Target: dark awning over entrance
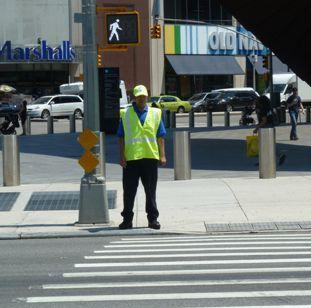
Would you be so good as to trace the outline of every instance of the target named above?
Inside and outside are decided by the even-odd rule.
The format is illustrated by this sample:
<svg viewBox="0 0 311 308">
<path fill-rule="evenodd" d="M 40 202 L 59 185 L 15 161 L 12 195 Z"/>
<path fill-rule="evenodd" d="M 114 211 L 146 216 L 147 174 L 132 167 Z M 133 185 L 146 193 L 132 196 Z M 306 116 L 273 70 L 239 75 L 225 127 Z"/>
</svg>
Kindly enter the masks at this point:
<svg viewBox="0 0 311 308">
<path fill-rule="evenodd" d="M 279 57 L 274 56 L 273 59 L 273 72 L 274 74 L 278 74 L 292 72 L 288 67 L 286 64 L 282 63 L 280 59 L 277 58 Z M 257 59 L 258 60 L 255 64 L 255 68 L 258 74 L 263 74 L 269 71 L 263 67 L 263 58 L 260 56 L 258 56 Z M 251 63 L 252 63 L 252 58 L 250 55 L 248 58 Z"/>
<path fill-rule="evenodd" d="M 311 85 L 311 37 L 310 33 L 311 25 L 311 9 L 310 0 L 300 0 L 294 2 L 290 0 L 263 0 L 259 1 L 249 0 L 218 0 L 245 28 L 253 33 L 264 45 L 268 47 L 300 77 Z"/>
<path fill-rule="evenodd" d="M 236 60 L 234 56 L 223 56 L 191 55 L 166 55 L 167 58 L 174 70 L 177 75 L 245 75 L 242 69 Z"/>
</svg>

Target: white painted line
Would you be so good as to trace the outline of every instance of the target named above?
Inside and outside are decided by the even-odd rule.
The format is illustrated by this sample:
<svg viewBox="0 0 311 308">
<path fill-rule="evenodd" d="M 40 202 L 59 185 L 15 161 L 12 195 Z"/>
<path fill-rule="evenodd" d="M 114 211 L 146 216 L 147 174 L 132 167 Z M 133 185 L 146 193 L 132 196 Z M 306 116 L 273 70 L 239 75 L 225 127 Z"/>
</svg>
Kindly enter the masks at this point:
<svg viewBox="0 0 311 308">
<path fill-rule="evenodd" d="M 224 245 L 222 246 L 231 245 L 255 245 L 253 244 L 265 245 L 270 244 L 268 245 L 283 244 L 311 244 L 311 241 L 285 241 L 287 242 L 281 241 L 254 241 L 250 242 L 216 242 L 200 243 L 202 242 L 196 243 L 170 243 L 152 244 L 154 243 L 146 244 L 134 244 L 106 245 L 103 247 L 108 248 L 123 248 L 144 247 L 162 247 L 181 246 L 219 246 Z"/>
<path fill-rule="evenodd" d="M 83 268 L 106 267 L 130 267 L 135 266 L 133 267 L 156 266 L 164 266 L 197 265 L 202 265 L 235 264 L 256 264 L 279 263 L 306 263 L 311 262 L 311 258 L 291 258 L 289 259 L 261 259 L 243 260 L 245 259 L 237 260 L 213 260 L 205 261 L 207 260 L 199 261 L 175 261 L 153 262 L 128 262 L 106 263 L 82 263 L 73 265 L 77 268 Z"/>
<path fill-rule="evenodd" d="M 68 278 L 96 277 L 109 277 L 132 276 L 147 276 L 151 275 L 156 276 L 181 275 L 187 275 L 226 274 L 261 273 L 279 273 L 283 272 L 287 273 L 292 272 L 311 272 L 311 267 L 277 267 L 275 268 L 240 268 L 218 269 L 210 269 L 188 270 L 173 270 L 139 271 L 131 271 L 93 272 L 81 272 L 63 273 L 63 277 Z"/>
<path fill-rule="evenodd" d="M 311 308 L 311 305 L 297 305 L 294 304 L 290 305 L 283 305 L 265 306 L 267 305 L 263 306 L 215 306 L 212 308 Z M 203 307 L 199 306 L 201 307 L 184 307 L 187 308 L 211 308 L 209 307 Z"/>
<path fill-rule="evenodd" d="M 99 255 L 91 256 L 85 256 L 84 258 L 88 260 L 107 259 L 128 259 L 151 258 L 190 258 L 195 257 L 193 258 L 200 257 L 215 257 L 238 256 L 273 256 L 294 255 L 292 256 L 299 255 L 311 255 L 311 251 L 306 251 L 298 252 L 293 250 L 290 252 L 260 252 L 252 253 L 248 252 L 234 253 L 200 253 L 178 254 L 157 254 L 135 255 L 111 255 L 97 256 Z"/>
<path fill-rule="evenodd" d="M 245 235 L 241 234 L 232 235 L 234 234 L 226 235 L 213 235 L 203 236 L 199 235 L 193 236 L 168 236 L 166 237 L 164 236 L 160 238 L 158 237 L 137 237 L 125 238 L 121 238 L 122 241 L 132 241 L 149 240 L 153 240 L 160 239 L 164 240 L 183 239 L 195 239 L 199 238 L 214 239 L 220 238 L 218 239 L 227 239 L 232 238 L 236 239 L 247 238 L 255 239 L 259 237 L 262 238 L 273 238 L 278 237 L 276 238 L 285 237 L 291 237 L 296 238 L 308 236 L 311 237 L 310 233 L 304 233 L 298 232 L 300 233 L 289 234 L 285 233 L 271 234 L 264 235 L 266 234 L 255 234 L 249 235 L 250 234 Z"/>
<path fill-rule="evenodd" d="M 288 290 L 286 291 L 259 291 L 237 292 L 220 292 L 198 293 L 173 293 L 151 294 L 128 294 L 106 295 L 92 295 L 62 296 L 32 297 L 28 297 L 26 300 L 27 303 L 48 303 L 65 302 L 69 302 L 114 301 L 132 301 L 155 300 L 167 300 L 198 299 L 220 299 L 229 298 L 255 298 L 278 297 L 288 297 L 311 296 L 311 290 L 304 290 L 300 291 L 292 290 Z"/>
<path fill-rule="evenodd" d="M 265 284 L 276 284 L 299 283 L 311 283 L 311 278 L 289 278 L 285 279 L 250 279 L 228 280 L 218 280 L 180 281 L 167 281 L 145 282 L 133 282 L 101 283 L 86 283 L 64 284 L 50 284 L 42 285 L 42 289 L 78 289 L 101 288 L 124 288 L 147 287 L 154 287 L 177 286 L 203 286 L 226 285 L 236 285 Z"/>
<path fill-rule="evenodd" d="M 221 247 L 213 248 L 204 248 L 200 247 L 194 248 L 166 248 L 160 249 L 162 248 L 154 249 L 114 249 L 98 250 L 94 251 L 94 253 L 99 254 L 120 253 L 125 254 L 123 253 L 154 252 L 175 252 L 179 251 L 183 252 L 188 251 L 194 252 L 192 251 L 227 251 L 254 250 L 263 250 L 267 251 L 274 250 L 285 250 L 296 251 L 299 249 L 308 250 L 309 252 L 311 247 L 305 246 L 296 246 L 292 245 L 294 246 L 281 246 L 263 247 L 257 246 L 251 247 L 253 246 L 243 247 L 225 247 L 219 248 Z"/>
<path fill-rule="evenodd" d="M 203 238 L 199 236 L 197 238 L 183 239 L 165 239 L 143 240 L 128 240 L 114 241 L 109 244 L 119 244 L 140 243 L 160 243 L 181 242 L 210 242 L 231 241 L 238 241 L 236 240 L 242 241 L 267 240 L 265 241 L 272 240 L 291 240 L 294 238 L 292 237 L 275 237 L 271 238 L 263 237 L 256 236 L 258 237 L 251 237 L 229 238 L 215 238 L 215 239 L 210 237 L 208 238 Z M 311 240 L 311 236 L 306 236 L 302 237 L 296 237 L 293 239 L 301 241 L 306 240 Z"/>
</svg>

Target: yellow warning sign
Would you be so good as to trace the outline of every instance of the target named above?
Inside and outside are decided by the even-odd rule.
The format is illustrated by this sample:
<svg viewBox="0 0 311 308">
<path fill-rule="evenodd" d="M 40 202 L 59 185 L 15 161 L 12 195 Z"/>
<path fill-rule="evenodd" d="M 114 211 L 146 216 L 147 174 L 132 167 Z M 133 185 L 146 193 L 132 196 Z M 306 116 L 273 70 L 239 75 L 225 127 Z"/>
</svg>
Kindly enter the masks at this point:
<svg viewBox="0 0 311 308">
<path fill-rule="evenodd" d="M 97 135 L 91 130 L 87 128 L 79 135 L 78 140 L 78 141 L 84 149 L 89 150 L 93 148 L 99 141 L 99 139 Z"/>
<path fill-rule="evenodd" d="M 99 163 L 99 160 L 90 152 L 92 151 L 87 150 L 84 155 L 80 158 L 79 163 L 85 171 L 85 172 L 89 173 L 94 170 Z"/>
</svg>

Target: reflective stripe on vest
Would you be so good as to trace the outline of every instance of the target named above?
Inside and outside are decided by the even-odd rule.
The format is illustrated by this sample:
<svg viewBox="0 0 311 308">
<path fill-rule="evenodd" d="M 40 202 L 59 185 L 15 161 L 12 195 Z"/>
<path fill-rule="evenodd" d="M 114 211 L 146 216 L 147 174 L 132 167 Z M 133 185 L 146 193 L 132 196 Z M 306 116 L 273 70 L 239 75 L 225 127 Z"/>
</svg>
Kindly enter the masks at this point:
<svg viewBox="0 0 311 308">
<path fill-rule="evenodd" d="M 126 160 L 136 160 L 146 158 L 159 159 L 159 153 L 156 135 L 161 119 L 161 111 L 156 108 L 148 107 L 148 110 L 144 125 L 142 125 L 133 107 L 131 107 L 121 114 L 124 130 L 125 150 L 125 154 Z"/>
</svg>

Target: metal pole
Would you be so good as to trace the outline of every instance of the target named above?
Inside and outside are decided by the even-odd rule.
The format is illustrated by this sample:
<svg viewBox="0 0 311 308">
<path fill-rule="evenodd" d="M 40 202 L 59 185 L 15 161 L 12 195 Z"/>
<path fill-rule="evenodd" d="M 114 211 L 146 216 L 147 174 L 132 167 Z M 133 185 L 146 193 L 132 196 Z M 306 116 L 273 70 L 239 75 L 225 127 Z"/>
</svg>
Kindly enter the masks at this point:
<svg viewBox="0 0 311 308">
<path fill-rule="evenodd" d="M 193 110 L 192 109 L 189 113 L 189 126 L 190 128 L 194 128 L 195 126 L 195 115 Z"/>
<path fill-rule="evenodd" d="M 16 186 L 20 185 L 20 162 L 19 141 L 17 135 L 2 135 L 2 141 L 3 149 L 2 147 L 3 163 L 3 186 Z"/>
<path fill-rule="evenodd" d="M 171 128 L 176 128 L 176 113 L 174 112 L 170 112 L 170 120 Z"/>
<path fill-rule="evenodd" d="M 76 20 L 82 22 L 83 48 L 84 93 L 85 106 L 84 113 L 84 128 L 89 128 L 101 138 L 99 131 L 99 102 L 98 79 L 97 57 L 96 36 L 97 23 L 96 8 L 96 0 L 82 0 L 82 15 L 78 14 Z M 101 163 L 95 170 L 90 173 L 85 173 L 81 180 L 80 191 L 79 216 L 79 224 L 109 223 L 108 201 L 106 187 L 106 180 L 104 174 L 103 176 Z M 92 154 L 101 160 L 101 148 L 104 148 L 104 144 L 96 144 L 92 150 Z"/>
<path fill-rule="evenodd" d="M 70 133 L 75 133 L 76 131 L 76 119 L 74 114 L 73 114 L 69 116 L 70 126 Z"/>
<path fill-rule="evenodd" d="M 212 112 L 207 112 L 207 127 L 209 128 L 213 127 L 213 117 Z"/>
<path fill-rule="evenodd" d="M 163 111 L 165 112 L 165 128 L 170 128 L 170 111 L 168 110 Z"/>
<path fill-rule="evenodd" d="M 306 122 L 309 123 L 311 122 L 310 111 L 310 107 L 307 107 L 306 110 Z"/>
<path fill-rule="evenodd" d="M 275 128 L 260 128 L 259 131 L 259 177 L 262 179 L 276 178 L 276 145 Z"/>
<path fill-rule="evenodd" d="M 31 135 L 31 117 L 29 116 L 27 116 L 25 123 L 25 131 L 26 135 Z"/>
<path fill-rule="evenodd" d="M 49 116 L 47 119 L 47 133 L 49 134 L 53 134 L 54 132 L 54 118 L 53 116 Z"/>
<path fill-rule="evenodd" d="M 190 139 L 190 135 L 189 131 L 175 131 L 174 134 L 174 179 L 177 180 L 187 180 L 191 179 L 191 162 Z"/>
<path fill-rule="evenodd" d="M 230 127 L 230 113 L 229 111 L 225 111 L 224 118 L 225 127 Z"/>
<path fill-rule="evenodd" d="M 272 103 L 273 108 L 274 106 L 274 98 L 275 100 L 274 96 L 273 81 L 273 55 L 271 49 L 269 52 L 269 75 L 270 75 L 269 79 L 270 95 L 270 99 Z"/>
</svg>

